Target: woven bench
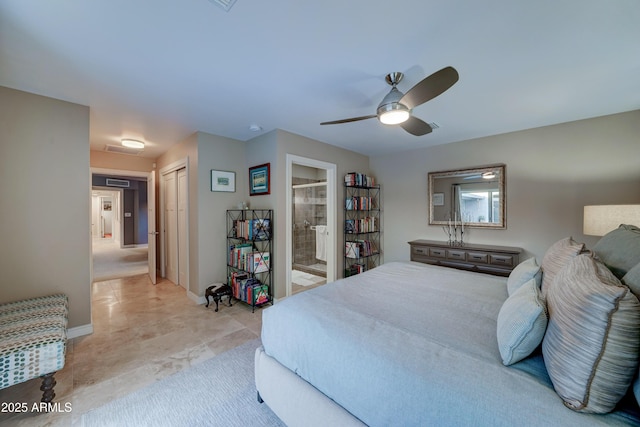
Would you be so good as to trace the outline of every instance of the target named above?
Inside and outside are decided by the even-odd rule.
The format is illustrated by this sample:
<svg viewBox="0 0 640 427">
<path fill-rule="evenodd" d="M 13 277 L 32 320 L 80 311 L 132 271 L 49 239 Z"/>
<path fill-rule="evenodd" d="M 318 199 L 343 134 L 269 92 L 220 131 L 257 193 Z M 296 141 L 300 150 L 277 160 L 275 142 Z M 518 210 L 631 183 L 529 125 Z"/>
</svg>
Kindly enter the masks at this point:
<svg viewBox="0 0 640 427">
<path fill-rule="evenodd" d="M 56 382 L 54 378 L 54 373 L 64 367 L 67 337 L 66 332 L 68 317 L 68 299 L 66 295 L 59 294 L 8 303 L 0 304 L 0 389 L 40 377 L 44 380 L 40 388 L 43 392 L 42 402 L 51 402 L 55 396 L 54 389 Z"/>
</svg>

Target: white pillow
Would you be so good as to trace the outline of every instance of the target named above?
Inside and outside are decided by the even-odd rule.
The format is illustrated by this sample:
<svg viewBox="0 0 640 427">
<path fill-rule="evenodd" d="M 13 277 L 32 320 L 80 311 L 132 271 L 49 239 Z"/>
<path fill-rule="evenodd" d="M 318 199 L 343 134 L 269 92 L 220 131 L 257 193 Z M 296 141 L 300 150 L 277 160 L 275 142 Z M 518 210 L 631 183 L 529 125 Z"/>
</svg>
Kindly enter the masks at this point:
<svg viewBox="0 0 640 427">
<path fill-rule="evenodd" d="M 497 317 L 497 341 L 503 364 L 508 366 L 529 356 L 542 342 L 546 329 L 548 320 L 546 306 L 541 296 L 541 292 L 535 278 L 532 278 L 514 292 L 503 304 Z"/>
<path fill-rule="evenodd" d="M 508 294 L 511 295 L 524 284 L 534 277 L 539 288 L 541 284 L 542 276 L 541 268 L 537 263 L 535 258 L 529 258 L 516 266 L 509 275 L 507 282 L 507 286 Z"/>
</svg>

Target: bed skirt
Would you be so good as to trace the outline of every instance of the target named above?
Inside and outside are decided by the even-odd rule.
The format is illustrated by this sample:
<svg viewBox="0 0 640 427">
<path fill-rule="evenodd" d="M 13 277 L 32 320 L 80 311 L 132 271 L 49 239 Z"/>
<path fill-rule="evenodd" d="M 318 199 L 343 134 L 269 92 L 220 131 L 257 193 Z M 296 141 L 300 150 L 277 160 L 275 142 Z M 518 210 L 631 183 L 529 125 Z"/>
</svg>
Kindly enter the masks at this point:
<svg viewBox="0 0 640 427">
<path fill-rule="evenodd" d="M 366 426 L 361 421 L 307 382 L 272 358 L 265 353 L 263 347 L 259 347 L 255 354 L 255 377 L 256 387 L 260 396 L 276 415 L 289 427 L 299 426 L 310 427 L 324 427 L 328 425 L 341 426 Z"/>
</svg>

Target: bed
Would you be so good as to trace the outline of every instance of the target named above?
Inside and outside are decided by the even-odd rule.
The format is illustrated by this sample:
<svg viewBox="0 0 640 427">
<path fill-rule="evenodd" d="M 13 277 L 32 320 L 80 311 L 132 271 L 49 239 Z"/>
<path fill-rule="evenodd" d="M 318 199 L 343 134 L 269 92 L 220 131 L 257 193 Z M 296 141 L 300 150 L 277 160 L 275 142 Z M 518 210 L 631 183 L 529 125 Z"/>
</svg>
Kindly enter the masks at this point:
<svg viewBox="0 0 640 427">
<path fill-rule="evenodd" d="M 629 378 L 625 378 L 624 394 L 606 414 L 592 414 L 599 409 L 591 405 L 572 410 L 567 396 L 558 396 L 562 386 L 555 378 L 567 369 L 561 361 L 549 371 L 544 359 L 555 360 L 551 351 L 543 357 L 546 347 L 537 343 L 527 356 L 505 367 L 503 348 L 498 345 L 498 321 L 506 301 L 510 300 L 512 279 L 411 262 L 391 262 L 369 271 L 288 298 L 263 311 L 262 344 L 255 354 L 255 371 L 258 396 L 288 425 L 368 425 L 373 426 L 478 425 L 563 425 L 640 425 L 640 416 Z M 570 280 L 577 274 L 561 274 L 563 263 L 547 263 L 547 279 Z M 556 249 L 588 264 L 595 263 L 593 255 L 578 256 L 585 248 L 567 250 L 567 240 Z M 545 338 L 559 327 L 551 321 L 556 302 L 543 312 L 550 318 L 542 332 Z M 637 373 L 638 343 L 633 342 L 635 365 L 625 367 Z M 547 284 L 547 301 L 554 301 L 556 291 Z M 527 280 L 537 280 L 538 290 L 542 279 L 540 274 Z M 596 384 L 599 373 L 589 379 Z M 593 391 L 591 399 L 595 402 L 598 398 Z M 640 313 L 640 304 L 634 310 Z"/>
</svg>

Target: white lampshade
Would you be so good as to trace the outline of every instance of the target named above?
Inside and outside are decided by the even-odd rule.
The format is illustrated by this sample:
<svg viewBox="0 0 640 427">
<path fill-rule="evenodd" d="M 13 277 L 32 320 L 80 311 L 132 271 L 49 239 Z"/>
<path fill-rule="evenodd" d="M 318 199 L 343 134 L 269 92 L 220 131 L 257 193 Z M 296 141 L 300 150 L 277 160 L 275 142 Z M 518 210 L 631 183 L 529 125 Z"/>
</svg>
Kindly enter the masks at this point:
<svg viewBox="0 0 640 427">
<path fill-rule="evenodd" d="M 584 207 L 584 216 L 583 231 L 584 235 L 603 236 L 623 224 L 640 226 L 640 205 L 594 205 Z"/>
</svg>

